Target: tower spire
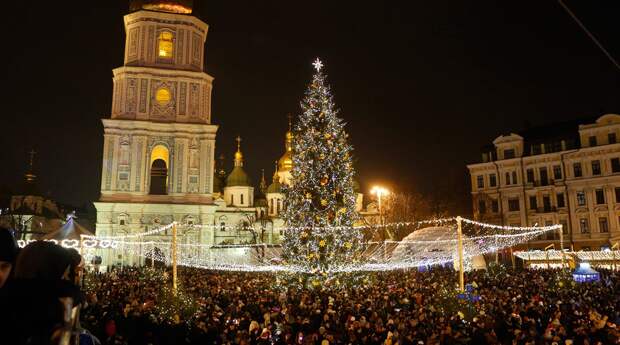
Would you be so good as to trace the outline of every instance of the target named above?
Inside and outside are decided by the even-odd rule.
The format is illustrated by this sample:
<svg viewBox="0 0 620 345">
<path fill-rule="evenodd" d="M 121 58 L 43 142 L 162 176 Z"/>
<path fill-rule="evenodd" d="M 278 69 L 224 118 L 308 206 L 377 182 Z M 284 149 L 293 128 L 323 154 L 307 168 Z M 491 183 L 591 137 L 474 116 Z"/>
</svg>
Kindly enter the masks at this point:
<svg viewBox="0 0 620 345">
<path fill-rule="evenodd" d="M 291 113 L 288 113 L 287 118 L 288 116 L 288 127 L 289 125 L 288 130 L 290 132 L 292 132 L 292 117 Z"/>
<path fill-rule="evenodd" d="M 33 167 L 34 165 L 34 157 L 36 154 L 36 150 L 35 152 L 34 149 L 29 152 L 30 159 L 29 157 L 29 163 L 27 171 L 25 175 L 25 180 L 30 183 L 34 182 L 36 178 Z"/>
<path fill-rule="evenodd" d="M 219 171 L 217 172 L 220 177 L 220 178 L 224 178 L 226 176 L 225 165 L 225 156 L 222 152 L 219 157 Z"/>
<path fill-rule="evenodd" d="M 243 155 L 241 151 L 240 145 L 242 140 L 240 136 L 237 136 L 236 140 L 237 142 L 237 150 L 235 154 L 234 165 L 236 168 L 237 166 L 242 167 L 243 165 Z"/>
<path fill-rule="evenodd" d="M 265 170 L 263 169 L 261 169 L 261 178 L 259 186 L 259 189 L 261 193 L 265 194 L 265 193 L 267 189 L 267 184 L 265 178 Z"/>
<path fill-rule="evenodd" d="M 276 159 L 275 164 L 275 165 L 273 177 L 273 182 L 279 181 L 278 170 L 278 162 Z"/>
</svg>

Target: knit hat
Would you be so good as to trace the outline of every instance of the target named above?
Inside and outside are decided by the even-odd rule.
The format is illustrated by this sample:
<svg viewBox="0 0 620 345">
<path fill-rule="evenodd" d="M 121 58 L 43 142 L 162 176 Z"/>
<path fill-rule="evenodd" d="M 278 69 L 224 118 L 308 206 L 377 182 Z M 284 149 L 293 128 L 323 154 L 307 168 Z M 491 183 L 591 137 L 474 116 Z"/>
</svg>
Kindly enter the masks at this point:
<svg viewBox="0 0 620 345">
<path fill-rule="evenodd" d="M 17 257 L 18 247 L 14 237 L 8 229 L 4 228 L 0 228 L 0 261 L 10 262 L 10 263 L 14 264 L 16 257 Z"/>
</svg>

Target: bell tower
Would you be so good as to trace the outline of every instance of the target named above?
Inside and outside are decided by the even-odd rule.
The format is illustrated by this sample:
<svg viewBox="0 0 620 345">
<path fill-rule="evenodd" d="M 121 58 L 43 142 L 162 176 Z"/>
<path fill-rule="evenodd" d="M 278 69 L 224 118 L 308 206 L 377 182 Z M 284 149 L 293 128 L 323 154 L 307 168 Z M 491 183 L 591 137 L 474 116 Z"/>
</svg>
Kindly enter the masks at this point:
<svg viewBox="0 0 620 345">
<path fill-rule="evenodd" d="M 213 77 L 205 72 L 204 47 L 208 30 L 207 23 L 192 15 L 192 1 L 153 0 L 130 1 L 130 13 L 124 16 L 125 38 L 124 64 L 113 70 L 113 94 L 110 118 L 103 118 L 104 142 L 100 200 L 95 205 L 97 209 L 97 233 L 104 236 L 143 231 L 147 228 L 191 218 L 192 224 L 211 223 L 215 207 L 212 201 L 215 141 L 217 126 L 211 123 L 211 98 Z"/>
</svg>

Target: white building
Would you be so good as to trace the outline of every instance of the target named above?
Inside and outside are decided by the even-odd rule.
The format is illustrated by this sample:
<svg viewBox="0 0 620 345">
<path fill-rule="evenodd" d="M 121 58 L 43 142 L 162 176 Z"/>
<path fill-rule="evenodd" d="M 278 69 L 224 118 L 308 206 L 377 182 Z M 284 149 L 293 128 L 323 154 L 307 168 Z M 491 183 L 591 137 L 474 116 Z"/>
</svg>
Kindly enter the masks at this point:
<svg viewBox="0 0 620 345">
<path fill-rule="evenodd" d="M 620 115 L 608 114 L 600 117 L 593 123 L 565 123 L 526 130 L 520 134 L 511 133 L 497 137 L 491 146 L 485 149 L 482 155 L 482 162 L 468 165 L 472 186 L 472 199 L 475 219 L 505 225 L 524 226 L 558 224 L 563 225 L 565 247 L 572 246 L 574 250 L 585 249 L 598 249 L 611 246 L 620 240 L 620 144 L 617 139 L 620 135 Z M 541 248 L 553 242 L 559 250 L 559 235 L 550 233 L 526 245 L 531 248 Z"/>
</svg>

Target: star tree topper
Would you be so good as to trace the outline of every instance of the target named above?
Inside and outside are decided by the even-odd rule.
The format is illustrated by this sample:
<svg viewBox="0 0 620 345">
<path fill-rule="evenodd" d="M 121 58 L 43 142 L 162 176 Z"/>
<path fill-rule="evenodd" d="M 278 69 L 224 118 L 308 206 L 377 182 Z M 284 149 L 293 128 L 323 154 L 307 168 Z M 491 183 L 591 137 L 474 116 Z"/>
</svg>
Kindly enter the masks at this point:
<svg viewBox="0 0 620 345">
<path fill-rule="evenodd" d="M 323 66 L 323 64 L 319 58 L 317 57 L 313 64 L 312 64 L 317 71 L 317 72 L 321 72 L 320 71 Z"/>
</svg>

